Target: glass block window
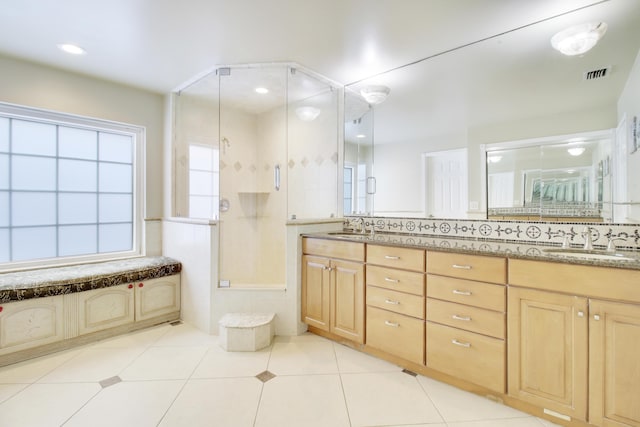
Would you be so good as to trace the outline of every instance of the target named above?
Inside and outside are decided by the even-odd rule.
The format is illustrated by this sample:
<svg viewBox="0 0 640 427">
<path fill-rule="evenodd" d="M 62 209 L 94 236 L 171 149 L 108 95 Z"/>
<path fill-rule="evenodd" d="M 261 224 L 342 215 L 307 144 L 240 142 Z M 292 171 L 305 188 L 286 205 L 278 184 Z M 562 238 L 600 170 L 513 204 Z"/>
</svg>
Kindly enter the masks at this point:
<svg viewBox="0 0 640 427">
<path fill-rule="evenodd" d="M 13 267 L 20 263 L 49 264 L 68 262 L 78 257 L 102 259 L 140 253 L 139 235 L 141 218 L 138 197 L 141 175 L 137 170 L 136 162 L 144 134 L 144 129 L 115 123 L 0 104 L 0 267 Z"/>
</svg>

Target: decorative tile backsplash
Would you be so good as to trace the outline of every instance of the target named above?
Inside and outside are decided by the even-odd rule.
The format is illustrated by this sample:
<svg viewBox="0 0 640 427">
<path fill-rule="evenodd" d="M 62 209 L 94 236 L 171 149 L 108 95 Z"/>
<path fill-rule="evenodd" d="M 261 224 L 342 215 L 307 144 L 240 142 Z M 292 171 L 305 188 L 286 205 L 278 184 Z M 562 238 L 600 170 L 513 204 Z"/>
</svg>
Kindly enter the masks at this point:
<svg viewBox="0 0 640 427">
<path fill-rule="evenodd" d="M 376 232 L 387 232 L 430 236 L 464 238 L 482 240 L 495 240 L 509 242 L 525 242 L 535 244 L 562 245 L 566 237 L 571 247 L 582 247 L 585 241 L 583 235 L 585 227 L 589 227 L 594 248 L 605 249 L 610 239 L 615 238 L 617 248 L 625 250 L 640 250 L 640 225 L 636 224 L 563 223 L 557 222 L 512 221 L 457 219 L 438 219 L 363 217 L 345 217 L 345 227 L 358 229 L 362 220 L 368 232 L 374 226 Z"/>
</svg>

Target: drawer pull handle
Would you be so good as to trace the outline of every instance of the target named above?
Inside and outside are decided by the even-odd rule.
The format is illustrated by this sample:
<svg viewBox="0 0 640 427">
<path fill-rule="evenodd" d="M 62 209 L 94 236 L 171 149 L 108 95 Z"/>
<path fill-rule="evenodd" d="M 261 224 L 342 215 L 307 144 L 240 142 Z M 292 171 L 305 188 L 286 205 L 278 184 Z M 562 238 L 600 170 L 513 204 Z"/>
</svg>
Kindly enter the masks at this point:
<svg viewBox="0 0 640 427">
<path fill-rule="evenodd" d="M 395 283 L 399 283 L 399 280 L 398 279 L 394 279 L 387 277 L 385 277 L 385 281 Z"/>
<path fill-rule="evenodd" d="M 456 269 L 472 270 L 472 266 L 468 265 L 463 265 L 453 264 L 452 267 Z"/>
<path fill-rule="evenodd" d="M 454 289 L 452 292 L 454 294 L 458 295 L 471 296 L 472 294 L 472 292 L 470 291 L 462 291 Z"/>
<path fill-rule="evenodd" d="M 385 257 L 383 258 L 390 260 L 399 260 L 400 258 L 399 256 L 395 256 L 385 255 Z"/>
<path fill-rule="evenodd" d="M 387 299 L 386 298 L 385 303 L 395 305 L 399 305 L 400 303 L 399 301 L 389 300 L 391 299 Z"/>
<path fill-rule="evenodd" d="M 384 324 L 391 327 L 395 327 L 395 328 L 399 327 L 399 323 L 396 323 L 385 320 Z"/>
<path fill-rule="evenodd" d="M 467 321 L 471 321 L 472 320 L 471 317 L 467 317 L 459 316 L 454 314 L 453 316 L 452 314 L 452 318 L 455 320 Z"/>
<path fill-rule="evenodd" d="M 453 339 L 452 342 L 452 344 L 463 347 L 468 348 L 472 347 L 471 346 L 471 344 L 467 342 L 461 342 L 455 339 Z"/>
</svg>

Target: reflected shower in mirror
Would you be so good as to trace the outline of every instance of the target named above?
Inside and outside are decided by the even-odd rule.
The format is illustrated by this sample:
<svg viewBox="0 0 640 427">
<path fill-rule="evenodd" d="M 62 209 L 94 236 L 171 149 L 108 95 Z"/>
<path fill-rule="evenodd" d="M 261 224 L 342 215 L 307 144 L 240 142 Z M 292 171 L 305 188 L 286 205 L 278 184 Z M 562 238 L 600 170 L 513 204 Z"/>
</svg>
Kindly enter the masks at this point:
<svg viewBox="0 0 640 427">
<path fill-rule="evenodd" d="M 580 222 L 612 222 L 612 185 L 611 174 L 612 142 L 613 132 L 603 131 L 539 140 L 519 141 L 497 144 L 488 146 L 486 155 L 487 163 L 487 195 L 488 215 L 490 219 L 511 220 L 536 220 Z"/>
</svg>

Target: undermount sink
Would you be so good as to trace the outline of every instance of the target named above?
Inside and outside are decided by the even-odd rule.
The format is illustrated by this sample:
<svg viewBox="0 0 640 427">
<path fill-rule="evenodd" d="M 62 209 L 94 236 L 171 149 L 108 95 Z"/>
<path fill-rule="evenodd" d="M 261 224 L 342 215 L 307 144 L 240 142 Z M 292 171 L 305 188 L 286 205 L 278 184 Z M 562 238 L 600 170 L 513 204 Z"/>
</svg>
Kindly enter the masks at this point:
<svg viewBox="0 0 640 427">
<path fill-rule="evenodd" d="M 617 261 L 637 261 L 640 259 L 627 256 L 625 254 L 613 252 L 608 252 L 592 250 L 574 249 L 551 248 L 542 250 L 546 253 L 554 255 L 558 255 L 575 258 L 606 260 Z"/>
</svg>

